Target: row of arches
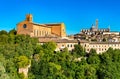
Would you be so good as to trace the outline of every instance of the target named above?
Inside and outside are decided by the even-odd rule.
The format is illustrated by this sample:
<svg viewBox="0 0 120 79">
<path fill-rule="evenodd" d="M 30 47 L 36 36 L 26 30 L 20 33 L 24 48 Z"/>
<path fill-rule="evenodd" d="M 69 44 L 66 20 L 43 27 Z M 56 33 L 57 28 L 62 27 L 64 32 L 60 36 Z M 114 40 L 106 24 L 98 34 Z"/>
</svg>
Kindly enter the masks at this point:
<svg viewBox="0 0 120 79">
<path fill-rule="evenodd" d="M 51 33 L 50 32 L 43 30 L 34 30 L 34 36 L 38 37 L 41 36 L 47 36 Z"/>
</svg>

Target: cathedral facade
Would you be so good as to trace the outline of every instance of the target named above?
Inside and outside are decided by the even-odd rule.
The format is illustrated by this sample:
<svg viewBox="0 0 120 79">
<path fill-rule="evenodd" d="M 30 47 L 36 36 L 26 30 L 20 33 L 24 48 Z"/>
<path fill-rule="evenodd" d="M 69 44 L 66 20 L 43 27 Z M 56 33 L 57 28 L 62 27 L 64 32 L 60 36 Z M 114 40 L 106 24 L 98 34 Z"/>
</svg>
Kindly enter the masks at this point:
<svg viewBox="0 0 120 79">
<path fill-rule="evenodd" d="M 66 37 L 66 34 L 65 27 L 64 23 L 60 23 L 46 24 L 41 24 L 35 23 L 33 22 L 33 18 L 32 14 L 27 14 L 26 17 L 27 18 L 23 21 L 17 24 L 17 34 L 31 35 L 29 36 L 34 37 Z"/>
</svg>

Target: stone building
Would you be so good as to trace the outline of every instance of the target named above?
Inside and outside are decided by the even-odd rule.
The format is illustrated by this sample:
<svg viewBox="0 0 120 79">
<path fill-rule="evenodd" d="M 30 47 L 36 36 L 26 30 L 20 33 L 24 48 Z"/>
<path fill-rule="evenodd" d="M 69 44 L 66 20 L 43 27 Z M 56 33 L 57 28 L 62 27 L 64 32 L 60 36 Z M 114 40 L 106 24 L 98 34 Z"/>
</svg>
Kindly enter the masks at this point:
<svg viewBox="0 0 120 79">
<path fill-rule="evenodd" d="M 60 23 L 46 24 L 40 24 L 33 22 L 33 16 L 31 14 L 27 14 L 26 17 L 27 18 L 23 21 L 17 24 L 17 34 L 21 34 L 30 35 L 32 37 L 52 37 L 50 36 L 55 37 L 66 37 L 66 34 L 65 27 L 64 23 Z"/>
<path fill-rule="evenodd" d="M 97 54 L 100 54 L 108 50 L 110 47 L 114 49 L 120 49 L 120 42 L 90 42 L 83 40 L 81 40 L 80 43 L 81 47 L 82 45 L 83 47 L 86 51 L 88 54 L 92 48 L 96 50 Z"/>
<path fill-rule="evenodd" d="M 56 51 L 60 51 L 64 49 L 66 46 L 70 52 L 71 51 L 74 49 L 74 45 L 79 43 L 77 42 L 79 41 L 72 39 L 71 39 L 66 36 L 66 32 L 64 23 L 56 23 L 50 24 L 52 23 L 48 24 L 40 24 L 34 23 L 32 19 L 33 19 L 33 16 L 31 14 L 27 14 L 29 15 L 26 15 L 26 19 L 23 21 L 17 24 L 17 34 L 31 35 L 29 36 L 33 37 L 37 37 L 39 39 L 39 43 L 42 44 L 50 41 L 54 41 L 57 45 Z"/>
<path fill-rule="evenodd" d="M 82 28 L 81 33 L 87 35 L 91 35 L 102 34 L 104 32 L 110 32 L 110 29 L 108 28 L 103 28 L 99 29 L 98 26 L 98 20 L 97 18 L 95 25 L 95 27 L 93 23 L 92 26 L 90 29 L 83 29 Z"/>
<path fill-rule="evenodd" d="M 60 38 L 52 37 L 47 37 L 49 38 L 45 37 L 40 37 L 39 40 L 40 44 L 44 44 L 44 43 L 52 41 L 56 42 L 57 46 L 56 51 L 61 51 L 65 48 L 68 48 L 69 51 L 72 51 L 74 49 L 74 45 L 77 45 L 78 43 L 78 41 L 73 39 Z"/>
<path fill-rule="evenodd" d="M 114 41 L 114 39 L 112 38 L 117 37 L 118 41 L 120 39 L 120 37 L 119 39 L 120 33 L 118 32 L 114 32 L 112 31 L 111 33 L 110 28 L 99 29 L 98 26 L 98 20 L 96 20 L 96 25 L 94 26 L 93 24 L 92 27 L 89 29 L 82 29 L 80 33 L 74 35 L 74 39 L 81 40 L 94 41 L 100 42 L 105 41 L 112 41 L 110 40 Z"/>
<path fill-rule="evenodd" d="M 87 52 L 89 53 L 92 48 L 96 50 L 98 54 L 102 53 L 108 50 L 109 47 L 110 49 L 110 47 L 114 49 L 120 49 L 120 36 L 119 32 L 110 32 L 110 29 L 109 28 L 103 29 L 98 29 L 98 20 L 96 20 L 96 24 L 94 27 L 94 25 L 89 29 L 83 29 L 82 28 L 81 33 L 77 34 L 71 37 L 75 39 L 71 39 L 67 37 L 66 36 L 66 32 L 64 23 L 60 23 L 46 24 L 40 24 L 34 23 L 32 19 L 33 19 L 32 15 L 31 14 L 27 14 L 29 15 L 26 15 L 26 19 L 23 21 L 17 24 L 17 34 L 21 34 L 30 35 L 32 37 L 38 37 L 40 45 L 41 44 L 45 43 L 51 41 L 52 41 L 56 42 L 57 46 L 56 51 L 58 51 L 63 50 L 66 46 L 70 52 L 71 51 L 74 49 L 74 45 L 80 43 L 81 47 L 82 45 L 83 47 L 86 51 Z M 98 40 L 90 41 L 94 39 L 96 39 Z M 102 40 L 104 39 L 104 41 L 100 41 Z"/>
</svg>

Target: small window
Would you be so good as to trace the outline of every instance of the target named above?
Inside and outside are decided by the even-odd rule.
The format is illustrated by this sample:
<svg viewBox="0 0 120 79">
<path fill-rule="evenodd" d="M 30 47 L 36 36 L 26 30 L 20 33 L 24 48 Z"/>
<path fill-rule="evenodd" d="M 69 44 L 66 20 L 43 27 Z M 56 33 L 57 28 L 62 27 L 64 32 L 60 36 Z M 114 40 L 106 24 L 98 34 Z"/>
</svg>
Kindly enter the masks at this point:
<svg viewBox="0 0 120 79">
<path fill-rule="evenodd" d="M 86 50 L 89 51 L 89 49 Z"/>
<path fill-rule="evenodd" d="M 101 48 L 99 48 L 99 51 L 101 51 Z"/>
<path fill-rule="evenodd" d="M 27 28 L 27 25 L 25 24 L 24 23 L 23 28 Z"/>
<path fill-rule="evenodd" d="M 69 44 L 66 46 L 69 47 Z"/>
<path fill-rule="evenodd" d="M 64 47 L 64 45 L 61 46 Z"/>
</svg>

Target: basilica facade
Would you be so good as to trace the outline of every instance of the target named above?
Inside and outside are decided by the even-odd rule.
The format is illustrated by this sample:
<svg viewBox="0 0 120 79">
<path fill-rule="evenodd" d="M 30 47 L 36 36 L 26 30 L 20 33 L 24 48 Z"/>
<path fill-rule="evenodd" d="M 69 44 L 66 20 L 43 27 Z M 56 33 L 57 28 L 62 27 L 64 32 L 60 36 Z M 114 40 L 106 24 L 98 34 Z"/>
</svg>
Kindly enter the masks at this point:
<svg viewBox="0 0 120 79">
<path fill-rule="evenodd" d="M 26 17 L 27 18 L 23 21 L 17 24 L 17 34 L 31 35 L 29 36 L 34 37 L 66 37 L 66 34 L 65 27 L 64 23 L 56 23 L 44 24 L 40 24 L 33 22 L 33 18 L 32 14 L 27 14 Z"/>
</svg>

